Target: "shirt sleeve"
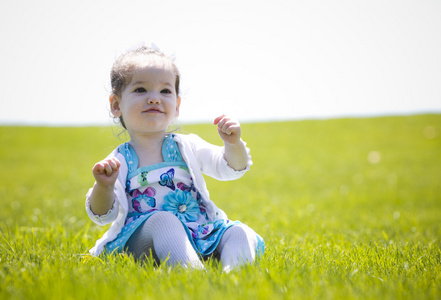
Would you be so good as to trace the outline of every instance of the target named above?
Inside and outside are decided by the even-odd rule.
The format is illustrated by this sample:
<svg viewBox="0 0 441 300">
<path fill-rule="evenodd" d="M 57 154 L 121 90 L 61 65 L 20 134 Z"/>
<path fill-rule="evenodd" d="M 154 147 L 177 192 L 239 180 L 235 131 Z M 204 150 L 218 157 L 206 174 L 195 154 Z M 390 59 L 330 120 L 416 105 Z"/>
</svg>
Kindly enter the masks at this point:
<svg viewBox="0 0 441 300">
<path fill-rule="evenodd" d="M 118 205 L 115 199 L 111 209 L 106 213 L 102 215 L 98 215 L 93 212 L 90 207 L 90 203 L 89 198 L 92 191 L 92 187 L 87 194 L 86 197 L 86 211 L 90 219 L 95 223 L 102 226 L 110 223 L 114 221 L 116 218 L 118 214 Z"/>
<path fill-rule="evenodd" d="M 200 166 L 203 173 L 218 180 L 226 181 L 227 180 L 234 180 L 239 178 L 243 176 L 250 168 L 253 163 L 251 158 L 250 151 L 245 142 L 241 141 L 244 145 L 248 156 L 247 164 L 244 170 L 236 170 L 230 167 L 227 162 L 224 155 L 224 147 L 214 145 L 209 143 L 202 139 L 198 135 L 190 135 L 192 143 L 192 149 L 198 161 Z"/>
</svg>

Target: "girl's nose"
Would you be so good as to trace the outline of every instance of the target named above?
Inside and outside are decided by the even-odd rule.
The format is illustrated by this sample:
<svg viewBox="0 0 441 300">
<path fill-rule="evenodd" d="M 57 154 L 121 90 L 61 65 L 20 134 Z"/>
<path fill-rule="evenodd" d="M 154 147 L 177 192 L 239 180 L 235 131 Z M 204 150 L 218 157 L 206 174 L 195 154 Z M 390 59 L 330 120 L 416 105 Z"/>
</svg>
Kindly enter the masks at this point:
<svg viewBox="0 0 441 300">
<path fill-rule="evenodd" d="M 149 96 L 149 97 L 147 101 L 148 104 L 152 104 L 156 105 L 160 104 L 160 102 L 159 97 L 155 96 L 156 95 L 153 95 Z"/>
</svg>

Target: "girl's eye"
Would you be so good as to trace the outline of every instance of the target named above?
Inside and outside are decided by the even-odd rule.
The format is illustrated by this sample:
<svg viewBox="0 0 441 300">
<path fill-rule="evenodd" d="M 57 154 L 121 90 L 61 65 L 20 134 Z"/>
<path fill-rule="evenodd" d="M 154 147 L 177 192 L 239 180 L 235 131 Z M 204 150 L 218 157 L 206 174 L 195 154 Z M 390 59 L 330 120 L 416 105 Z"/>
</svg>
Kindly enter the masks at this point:
<svg viewBox="0 0 441 300">
<path fill-rule="evenodd" d="M 134 91 L 134 92 L 139 93 L 145 93 L 146 91 L 146 89 L 142 88 L 136 88 Z"/>
<path fill-rule="evenodd" d="M 173 93 L 168 89 L 165 89 L 160 92 L 162 93 L 169 94 Z"/>
</svg>

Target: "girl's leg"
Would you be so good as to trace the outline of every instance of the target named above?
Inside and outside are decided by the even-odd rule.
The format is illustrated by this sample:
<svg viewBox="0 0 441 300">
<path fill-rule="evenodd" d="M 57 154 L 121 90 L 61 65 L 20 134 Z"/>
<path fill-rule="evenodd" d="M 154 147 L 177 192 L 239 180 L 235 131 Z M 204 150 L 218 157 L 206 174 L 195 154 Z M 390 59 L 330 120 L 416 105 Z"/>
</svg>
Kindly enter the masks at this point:
<svg viewBox="0 0 441 300">
<path fill-rule="evenodd" d="M 189 266 L 192 268 L 203 269 L 204 267 L 196 252 L 188 239 L 187 234 L 182 224 L 177 217 L 168 212 L 162 211 L 154 214 L 139 228 L 135 232 L 126 244 L 128 252 L 133 254 L 137 258 L 141 258 L 146 255 L 150 257 L 150 250 L 153 257 L 158 263 L 167 260 L 167 264 L 171 266 L 179 264 L 185 267 Z"/>
<path fill-rule="evenodd" d="M 256 233 L 249 227 L 243 224 L 235 225 L 226 230 L 216 250 L 219 255 L 220 260 L 223 266 L 224 271 L 228 272 L 235 268 L 248 262 L 252 263 L 255 258 L 257 246 L 257 240 Z"/>
</svg>

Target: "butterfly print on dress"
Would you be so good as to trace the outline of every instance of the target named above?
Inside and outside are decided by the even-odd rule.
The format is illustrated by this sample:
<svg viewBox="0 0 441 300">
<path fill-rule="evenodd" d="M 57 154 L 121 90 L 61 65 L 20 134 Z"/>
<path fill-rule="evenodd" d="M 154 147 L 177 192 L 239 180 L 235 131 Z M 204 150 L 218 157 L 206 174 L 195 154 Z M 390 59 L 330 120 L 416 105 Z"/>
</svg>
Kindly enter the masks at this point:
<svg viewBox="0 0 441 300">
<path fill-rule="evenodd" d="M 156 206 L 156 202 L 155 198 L 152 197 L 156 195 L 156 191 L 155 189 L 151 187 L 147 187 L 144 191 L 145 192 L 141 192 L 137 189 L 133 191 L 131 195 L 132 197 L 132 206 L 134 210 L 140 213 L 144 213 Z"/>
<path fill-rule="evenodd" d="M 173 168 L 164 173 L 160 176 L 161 181 L 160 179 L 159 183 L 161 186 L 165 186 L 169 188 L 174 191 L 175 189 L 175 185 L 173 181 L 174 176 L 175 172 Z"/>
</svg>

